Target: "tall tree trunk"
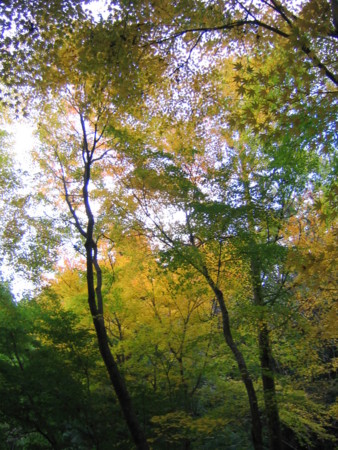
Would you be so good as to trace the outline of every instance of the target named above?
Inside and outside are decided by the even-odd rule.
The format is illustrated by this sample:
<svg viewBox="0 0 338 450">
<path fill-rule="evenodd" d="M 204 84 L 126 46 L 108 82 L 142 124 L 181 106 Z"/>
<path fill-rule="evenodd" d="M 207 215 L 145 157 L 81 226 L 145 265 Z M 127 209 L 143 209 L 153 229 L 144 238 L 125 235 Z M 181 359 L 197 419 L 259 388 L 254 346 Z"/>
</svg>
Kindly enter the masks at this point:
<svg viewBox="0 0 338 450">
<path fill-rule="evenodd" d="M 265 406 L 268 427 L 269 439 L 269 446 L 270 450 L 282 450 L 283 446 L 282 447 L 281 431 L 278 407 L 276 396 L 275 382 L 272 364 L 271 350 L 269 338 L 269 334 L 266 323 L 264 321 L 261 325 L 259 332 L 259 345 L 261 369 Z"/>
<path fill-rule="evenodd" d="M 110 350 L 108 340 L 106 329 L 103 317 L 99 316 L 93 318 L 93 320 L 97 336 L 100 352 L 118 399 L 129 430 L 137 449 L 142 450 L 150 450 L 142 429 L 141 428 L 133 408 L 130 397 L 115 360 Z"/>
<path fill-rule="evenodd" d="M 282 450 L 281 431 L 277 400 L 276 395 L 275 384 L 268 327 L 265 320 L 263 311 L 264 303 L 264 299 L 262 289 L 259 256 L 259 254 L 251 254 L 250 260 L 252 285 L 254 304 L 260 308 L 261 315 L 258 333 L 259 356 L 260 362 L 266 415 L 269 439 L 269 450 Z M 241 159 L 244 192 L 247 209 L 248 228 L 251 235 L 250 239 L 254 249 L 256 244 L 255 235 L 255 221 L 253 212 L 254 208 L 250 191 L 250 184 L 248 175 L 249 171 L 245 159 Z"/>
<path fill-rule="evenodd" d="M 93 227 L 94 223 L 93 216 L 87 212 L 88 219 L 86 247 L 87 277 L 88 302 L 96 332 L 100 352 L 121 407 L 124 417 L 137 449 L 142 450 L 150 450 L 145 436 L 133 408 L 129 394 L 116 362 L 110 350 L 108 337 L 103 314 L 102 287 L 102 281 L 101 270 L 97 258 L 97 245 L 93 239 Z M 96 274 L 96 285 L 95 287 L 94 267 Z M 84 196 L 86 199 L 86 194 L 84 191 Z"/>
<path fill-rule="evenodd" d="M 267 421 L 269 440 L 269 450 L 282 450 L 281 430 L 275 384 L 273 362 L 271 351 L 271 347 L 268 327 L 263 312 L 260 319 L 258 335 L 259 352 L 265 407 Z M 253 289 L 254 304 L 262 308 L 264 305 L 260 278 L 259 269 L 254 261 L 251 261 Z"/>
<path fill-rule="evenodd" d="M 251 418 L 251 425 L 252 439 L 255 450 L 263 450 L 262 426 L 261 421 L 257 398 L 253 383 L 243 356 L 233 339 L 230 324 L 229 316 L 222 291 L 218 288 L 210 276 L 205 266 L 203 272 L 203 273 L 215 295 L 221 311 L 223 334 L 226 342 L 234 356 L 240 371 L 241 377 L 246 389 L 249 402 Z"/>
<path fill-rule="evenodd" d="M 66 202 L 75 221 L 75 226 L 85 240 L 86 258 L 86 274 L 87 282 L 88 302 L 96 333 L 100 352 L 116 394 L 127 425 L 137 449 L 142 450 L 149 450 L 149 446 L 134 410 L 132 404 L 127 388 L 109 346 L 109 342 L 103 314 L 102 277 L 101 269 L 98 260 L 98 250 L 97 243 L 94 238 L 94 228 L 95 222 L 90 203 L 89 189 L 89 185 L 91 178 L 91 168 L 95 161 L 94 154 L 99 139 L 94 138 L 91 148 L 88 144 L 86 126 L 84 116 L 80 113 L 80 119 L 83 135 L 82 151 L 83 171 L 83 179 L 82 196 L 83 204 L 87 218 L 86 227 L 82 225 L 73 206 L 71 197 L 69 194 L 67 181 L 65 177 L 62 163 L 60 157 L 59 160 L 63 175 L 63 182 Z"/>
</svg>

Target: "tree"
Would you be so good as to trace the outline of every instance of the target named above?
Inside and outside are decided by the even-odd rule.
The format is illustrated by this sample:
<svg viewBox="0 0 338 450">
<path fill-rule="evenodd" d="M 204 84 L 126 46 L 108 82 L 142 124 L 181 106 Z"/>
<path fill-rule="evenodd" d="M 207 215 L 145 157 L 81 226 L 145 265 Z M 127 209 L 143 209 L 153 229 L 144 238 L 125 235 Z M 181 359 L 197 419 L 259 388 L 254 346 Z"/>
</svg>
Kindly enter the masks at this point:
<svg viewBox="0 0 338 450">
<path fill-rule="evenodd" d="M 159 113 L 160 107 L 150 102 L 149 138 L 145 137 L 145 156 L 152 148 L 152 156 L 134 171 L 135 178 L 130 177 L 128 187 L 134 190 L 149 230 L 166 248 L 166 264 L 176 266 L 189 264 L 202 274 L 216 295 L 226 324 L 228 312 L 224 300 L 227 288 L 222 277 L 225 265 L 229 264 L 224 255 L 229 247 L 247 262 L 257 317 L 257 327 L 264 394 L 271 448 L 280 448 L 282 441 L 275 386 L 273 360 L 268 322 L 269 310 L 284 302 L 288 272 L 285 266 L 286 249 L 281 230 L 296 210 L 295 198 L 306 189 L 311 172 L 320 177 L 320 156 L 324 150 L 313 145 L 321 131 L 331 137 L 324 152 L 331 153 L 335 139 L 331 132 L 331 113 L 316 116 L 303 127 L 301 137 L 280 134 L 279 125 L 286 126 L 285 119 L 274 114 L 274 121 L 270 118 L 268 134 L 261 138 L 255 134 L 261 106 L 266 99 L 259 100 L 257 93 L 258 77 L 251 77 L 256 82 L 242 91 L 230 92 L 239 80 L 231 80 L 232 74 L 220 82 L 203 78 L 209 98 L 192 89 L 200 88 L 199 74 L 174 88 L 177 101 L 170 110 L 167 104 Z M 232 340 L 230 327 L 225 326 L 224 334 L 241 368 L 241 359 Z M 297 99 L 293 119 L 298 116 L 303 117 L 304 98 L 301 93 Z M 167 221 L 158 203 L 172 216 L 177 215 L 177 221 Z M 225 93 L 225 99 L 215 92 L 215 85 Z M 276 51 L 264 58 L 267 64 L 271 63 L 271 57 Z M 253 57 L 248 64 L 254 69 L 256 61 Z M 154 119 L 156 114 L 163 114 L 164 120 Z M 249 394 L 251 404 L 255 404 L 254 394 Z M 194 99 L 187 107 L 188 99 Z M 275 86 L 276 94 L 281 90 Z M 254 414 L 260 417 L 257 409 Z"/>
<path fill-rule="evenodd" d="M 86 329 L 79 327 L 78 318 L 71 312 L 63 310 L 56 298 L 46 293 L 38 299 L 14 303 L 9 292 L 2 285 L 0 313 L 2 325 L 0 339 L 0 388 L 2 401 L 0 410 L 2 439 L 3 445 L 31 446 L 37 448 L 88 448 L 93 446 L 98 438 L 104 443 L 105 434 L 98 436 L 93 409 L 92 394 L 94 382 L 95 367 L 97 363 L 96 352 L 92 345 L 92 337 Z"/>
<path fill-rule="evenodd" d="M 219 335 L 221 324 L 207 286 L 202 277 L 197 281 L 194 271 L 187 271 L 180 268 L 173 274 L 167 270 L 163 272 L 156 262 L 154 254 L 145 239 L 133 230 L 119 230 L 115 222 L 107 232 L 114 243 L 113 250 L 109 247 L 101 252 L 101 265 L 103 273 L 103 289 L 105 300 L 105 318 L 109 338 L 114 355 L 127 382 L 140 418 L 147 428 L 149 439 L 156 448 L 170 448 L 180 446 L 186 448 L 204 446 L 212 449 L 216 442 L 223 446 L 247 445 L 247 407 L 243 390 L 233 365 L 232 358 Z M 77 270 L 65 268 L 51 288 L 61 296 L 63 304 L 81 313 L 83 326 L 89 322 L 83 309 L 85 282 L 80 264 Z"/>
<path fill-rule="evenodd" d="M 95 222 L 91 197 L 92 184 L 96 182 L 100 185 L 100 176 L 104 169 L 104 163 L 110 153 L 118 163 L 117 144 L 118 140 L 113 138 L 109 140 L 105 139 L 105 131 L 107 117 L 114 106 L 106 102 L 103 92 L 102 97 L 98 97 L 96 104 L 91 104 L 86 96 L 88 91 L 91 99 L 93 94 L 92 90 L 94 86 L 87 81 L 85 86 L 67 88 L 58 92 L 65 97 L 56 108 L 56 115 L 54 119 L 48 107 L 45 122 L 40 121 L 40 138 L 43 143 L 44 154 L 40 160 L 42 165 L 48 172 L 59 191 L 55 194 L 57 200 L 60 190 L 70 213 L 70 222 L 77 231 L 85 250 L 86 272 L 88 303 L 96 332 L 101 355 L 120 403 L 126 421 L 135 443 L 138 448 L 148 448 L 142 429 L 137 419 L 124 381 L 110 348 L 104 316 L 104 302 L 102 290 L 102 273 L 99 252 L 99 241 L 104 235 L 104 228 L 100 228 L 100 222 Z M 61 118 L 61 107 L 65 117 Z M 47 153 L 52 157 L 47 159 Z M 48 127 L 51 122 L 52 128 Z"/>
<path fill-rule="evenodd" d="M 262 435 L 262 427 L 255 388 L 242 353 L 234 340 L 223 290 L 221 286 L 221 267 L 224 267 L 224 254 L 223 241 L 229 225 L 227 217 L 222 218 L 222 214 L 228 210 L 226 205 L 208 201 L 208 197 L 202 191 L 191 175 L 193 171 L 188 173 L 172 164 L 163 168 L 163 172 L 158 175 L 150 168 L 148 172 L 144 167 L 141 171 L 135 171 L 136 182 L 132 181 L 131 185 L 135 190 L 135 195 L 146 217 L 153 225 L 152 233 L 156 233 L 158 239 L 167 246 L 166 258 L 176 266 L 177 264 L 190 265 L 203 277 L 213 292 L 221 314 L 224 339 L 231 350 L 236 361 L 247 392 L 251 414 L 253 443 L 256 449 L 263 448 Z M 166 227 L 152 208 L 152 192 L 162 186 L 170 186 L 170 191 L 166 188 L 163 196 L 164 204 L 171 203 L 174 196 L 177 209 L 182 211 L 185 216 L 185 223 L 180 223 Z M 221 229 L 215 229 L 212 223 L 211 216 L 216 224 L 219 219 L 222 225 Z M 217 237 L 216 243 L 213 236 L 214 231 Z M 161 199 L 157 195 L 157 203 Z"/>
<path fill-rule="evenodd" d="M 295 290 L 291 286 L 295 274 L 287 268 L 290 246 L 283 233 L 302 206 L 295 200 L 311 186 L 324 190 L 332 202 L 334 171 L 330 169 L 336 142 L 334 92 L 337 81 L 334 64 L 337 34 L 335 3 L 309 1 L 299 6 L 270 0 L 259 2 L 170 2 L 164 7 L 156 2 L 117 3 L 109 6 L 109 18 L 95 21 L 84 11 L 82 2 L 53 2 L 48 15 L 40 2 L 35 12 L 32 2 L 11 2 L 1 19 L 7 29 L 13 19 L 18 25 L 15 33 L 4 32 L 2 77 L 7 88 L 22 92 L 23 104 L 35 93 L 41 101 L 39 134 L 43 143 L 38 156 L 45 175 L 44 196 L 61 211 L 54 215 L 54 224 L 59 217 L 77 231 L 77 240 L 69 233 L 70 242 L 85 253 L 88 301 L 101 352 L 135 441 L 140 449 L 148 446 L 134 413 L 119 368 L 144 367 L 124 355 L 125 337 L 122 320 L 132 329 L 132 312 L 126 307 L 123 315 L 103 308 L 103 298 L 122 299 L 118 289 L 108 288 L 112 275 L 105 265 L 103 255 L 109 256 L 105 248 L 113 245 L 112 221 L 146 234 L 164 267 L 173 270 L 178 277 L 193 273 L 201 289 L 208 287 L 216 302 L 215 315 L 222 318 L 223 336 L 232 353 L 248 396 L 255 449 L 263 449 L 262 423 L 266 420 L 271 449 L 280 449 L 282 437 L 276 385 L 279 381 L 275 352 L 281 351 L 275 339 L 277 327 L 289 329 L 282 323 L 300 319 L 290 318 L 286 306 L 293 304 Z M 162 429 L 175 429 L 177 422 L 190 429 L 191 417 L 187 420 L 189 389 L 186 374 L 185 344 L 194 308 L 188 296 L 188 308 L 177 321 L 167 321 L 154 311 L 151 321 L 155 330 L 168 330 L 168 347 L 159 339 L 157 350 L 149 346 L 154 371 L 163 360 L 167 365 L 167 381 L 172 375 L 184 400 L 182 410 L 169 412 L 156 421 Z M 257 355 L 253 363 L 232 323 L 239 311 L 249 311 L 247 336 Z M 147 278 L 141 290 L 135 287 L 129 291 L 131 298 L 149 296 L 150 284 Z M 249 295 L 238 287 L 236 296 L 231 295 L 234 273 L 245 282 Z M 260 366 L 266 416 L 260 414 L 258 362 Z M 168 302 L 179 312 L 178 300 L 185 302 L 178 288 Z M 146 327 L 134 327 L 141 342 L 148 336 Z M 322 7 L 314 22 L 314 12 L 320 3 Z M 233 296 L 242 305 L 233 308 Z M 110 348 L 111 341 L 116 343 L 116 353 Z M 253 328 L 257 336 L 257 343 L 253 344 Z M 187 434 L 184 446 L 191 445 Z M 61 205 L 60 198 L 65 200 L 66 209 Z M 61 16 L 65 6 L 69 14 Z M 170 333 L 177 331 L 177 341 Z"/>
<path fill-rule="evenodd" d="M 254 5 L 251 1 L 213 2 L 206 4 L 194 1 L 181 2 L 179 6 L 169 2 L 165 8 L 155 2 L 135 3 L 135 22 L 140 24 L 140 29 L 149 35 L 148 42 L 162 46 L 166 50 L 174 47 L 173 56 L 177 63 L 177 70 L 189 60 L 193 60 L 192 53 L 199 45 L 208 47 L 212 46 L 213 50 L 223 41 L 227 47 L 227 51 L 236 53 L 249 51 L 266 44 L 283 47 L 288 52 L 290 60 L 295 59 L 305 65 L 309 62 L 316 71 L 323 84 L 327 79 L 337 86 L 337 76 L 334 66 L 334 56 L 337 39 L 337 23 L 336 19 L 337 9 L 335 1 L 310 1 L 298 6 L 285 1 L 261 1 Z M 178 50 L 183 44 L 185 52 Z M 129 8 L 125 13 L 131 17 Z M 180 43 L 175 47 L 176 40 Z"/>
</svg>

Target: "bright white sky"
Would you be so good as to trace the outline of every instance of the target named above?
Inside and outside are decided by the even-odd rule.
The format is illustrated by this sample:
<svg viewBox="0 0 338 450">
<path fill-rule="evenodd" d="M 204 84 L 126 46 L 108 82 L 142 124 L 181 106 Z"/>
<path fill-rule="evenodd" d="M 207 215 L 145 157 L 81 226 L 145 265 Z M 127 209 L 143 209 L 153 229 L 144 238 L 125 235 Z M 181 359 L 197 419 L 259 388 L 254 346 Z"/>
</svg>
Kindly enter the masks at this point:
<svg viewBox="0 0 338 450">
<path fill-rule="evenodd" d="M 31 157 L 31 151 L 34 149 L 35 139 L 33 135 L 34 129 L 28 123 L 20 122 L 16 122 L 9 125 L 2 125 L 2 128 L 11 134 L 13 141 L 13 146 L 10 148 L 13 150 L 16 167 L 23 171 L 27 171 L 31 169 L 32 158 Z M 32 290 L 34 286 L 16 272 L 15 274 L 15 269 L 8 264 L 3 264 L 1 270 L 4 276 L 10 280 L 12 280 L 11 285 L 11 290 L 16 299 L 20 299 L 25 294 L 23 292 Z"/>
<path fill-rule="evenodd" d="M 27 169 L 31 160 L 31 152 L 34 147 L 34 143 L 35 139 L 33 135 L 34 130 L 33 127 L 26 123 L 19 122 L 12 125 L 9 130 L 12 134 L 14 138 L 14 145 L 13 149 L 15 153 L 15 157 L 17 161 L 22 169 Z"/>
</svg>

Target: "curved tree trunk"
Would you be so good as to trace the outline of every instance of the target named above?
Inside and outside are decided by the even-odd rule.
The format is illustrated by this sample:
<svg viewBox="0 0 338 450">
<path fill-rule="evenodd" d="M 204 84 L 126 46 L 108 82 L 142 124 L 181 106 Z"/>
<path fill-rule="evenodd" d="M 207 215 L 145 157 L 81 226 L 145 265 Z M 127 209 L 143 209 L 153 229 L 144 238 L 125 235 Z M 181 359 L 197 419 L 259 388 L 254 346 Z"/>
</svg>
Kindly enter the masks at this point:
<svg viewBox="0 0 338 450">
<path fill-rule="evenodd" d="M 86 221 L 85 226 L 83 226 L 73 206 L 71 197 L 68 192 L 68 187 L 63 168 L 62 161 L 59 157 L 59 162 L 61 166 L 63 175 L 63 183 L 65 194 L 65 199 L 71 213 L 75 222 L 75 226 L 81 235 L 85 239 L 86 259 L 86 274 L 87 282 L 88 302 L 96 333 L 100 352 L 116 394 L 127 425 L 137 449 L 142 450 L 149 450 L 149 446 L 132 405 L 131 399 L 123 378 L 109 346 L 109 342 L 103 314 L 102 281 L 102 275 L 100 266 L 98 260 L 98 250 L 97 243 L 94 238 L 94 228 L 95 222 L 90 203 L 89 189 L 89 185 L 91 178 L 91 169 L 94 163 L 103 158 L 99 155 L 98 159 L 93 158 L 98 140 L 95 133 L 92 145 L 90 148 L 87 138 L 86 126 L 84 117 L 80 112 L 80 119 L 82 130 L 82 147 L 83 175 L 82 200 L 86 215 Z"/>
<path fill-rule="evenodd" d="M 105 326 L 102 307 L 96 307 L 96 299 L 101 299 L 101 287 L 98 283 L 95 290 L 95 284 L 93 266 L 99 268 L 95 255 L 93 259 L 93 243 L 95 247 L 96 245 L 92 240 L 92 246 L 88 241 L 86 244 L 87 268 L 87 278 L 88 302 L 96 332 L 100 352 L 121 407 L 124 417 L 137 449 L 142 450 L 149 450 L 149 447 L 136 415 L 133 408 L 130 397 L 123 379 L 121 375 L 116 362 L 110 350 L 106 327 Z M 100 271 L 97 275 L 97 280 L 100 280 Z"/>
<path fill-rule="evenodd" d="M 268 428 L 269 440 L 269 450 L 282 450 L 281 428 L 280 423 L 274 376 L 274 372 L 269 332 L 263 313 L 260 321 L 258 334 L 259 354 L 263 387 L 265 407 Z M 251 262 L 254 304 L 257 306 L 262 308 L 264 305 L 260 278 L 259 269 L 254 261 Z"/>
<path fill-rule="evenodd" d="M 215 295 L 221 311 L 223 334 L 226 342 L 234 356 L 240 371 L 241 377 L 246 389 L 249 402 L 251 418 L 251 430 L 253 443 L 255 450 L 263 450 L 262 426 L 261 421 L 257 398 L 253 383 L 243 356 L 233 339 L 230 324 L 229 316 L 222 291 L 217 287 L 207 271 L 206 267 L 204 267 L 203 273 L 209 285 L 212 289 Z"/>
</svg>

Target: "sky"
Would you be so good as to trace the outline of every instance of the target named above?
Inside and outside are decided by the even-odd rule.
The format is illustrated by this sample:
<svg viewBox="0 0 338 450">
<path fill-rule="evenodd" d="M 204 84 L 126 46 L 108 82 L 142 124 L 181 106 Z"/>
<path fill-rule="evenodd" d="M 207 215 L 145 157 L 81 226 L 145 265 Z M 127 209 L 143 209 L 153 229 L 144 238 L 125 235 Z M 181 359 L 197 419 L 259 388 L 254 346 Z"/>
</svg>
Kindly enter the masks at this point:
<svg viewBox="0 0 338 450">
<path fill-rule="evenodd" d="M 23 122 L 17 122 L 9 127 L 9 131 L 12 133 L 14 140 L 14 144 L 13 149 L 15 158 L 18 163 L 23 169 L 27 169 L 29 166 L 29 162 L 31 162 L 31 158 L 30 154 L 34 147 L 34 138 L 33 134 L 34 130 L 32 126 L 27 123 Z"/>
<path fill-rule="evenodd" d="M 30 170 L 32 161 L 31 152 L 34 147 L 35 139 L 33 134 L 34 128 L 26 122 L 18 121 L 8 125 L 2 124 L 2 128 L 6 130 L 11 135 L 13 144 L 11 147 L 13 154 L 16 168 L 26 171 Z M 22 276 L 18 273 L 15 273 L 14 267 L 11 267 L 10 263 L 6 263 L 2 262 L 1 272 L 5 278 L 11 281 L 11 291 L 18 301 L 24 295 L 25 291 L 29 291 L 33 289 L 33 284 L 29 282 Z"/>
</svg>

